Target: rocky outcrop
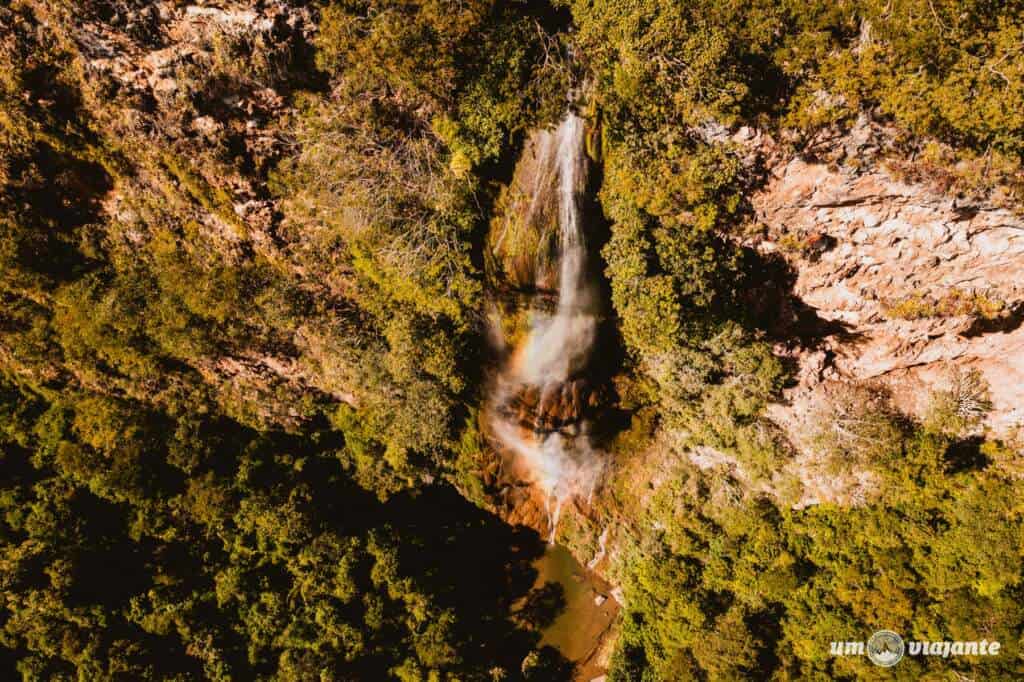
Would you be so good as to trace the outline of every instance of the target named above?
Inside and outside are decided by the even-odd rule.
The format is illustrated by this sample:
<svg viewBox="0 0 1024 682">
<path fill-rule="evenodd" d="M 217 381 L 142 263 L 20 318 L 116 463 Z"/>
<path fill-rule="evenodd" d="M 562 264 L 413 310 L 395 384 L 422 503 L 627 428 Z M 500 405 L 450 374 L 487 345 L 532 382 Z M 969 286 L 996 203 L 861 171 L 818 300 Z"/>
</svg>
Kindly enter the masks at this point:
<svg viewBox="0 0 1024 682">
<path fill-rule="evenodd" d="M 312 66 L 312 38 L 317 28 L 315 10 L 286 2 L 177 3 L 164 0 L 71 3 L 29 2 L 33 13 L 46 28 L 46 39 L 73 57 L 73 101 L 80 103 L 82 123 L 96 132 L 92 155 L 103 160 L 116 179 L 99 203 L 110 224 L 109 247 L 127 259 L 147 258 L 147 247 L 158 233 L 185 252 L 201 244 L 199 261 L 211 269 L 226 264 L 240 268 L 254 256 L 291 276 L 304 293 L 326 302 L 324 313 L 295 332 L 261 329 L 192 361 L 192 367 L 228 412 L 260 425 L 293 427 L 307 417 L 296 407 L 308 396 L 355 403 L 354 386 L 337 355 L 339 325 L 331 312 L 345 296 L 330 281 L 310 276 L 295 250 L 307 235 L 283 234 L 281 198 L 269 189 L 270 172 L 288 152 L 289 119 L 295 112 L 289 95 L 320 77 Z M 152 386 L 136 385 L 126 378 L 71 372 L 78 383 L 144 400 L 154 399 Z M 57 368 L 27 369 L 43 376 L 58 376 Z M 192 243 L 179 237 L 187 231 Z"/>
<path fill-rule="evenodd" d="M 557 140 L 550 130 L 535 130 L 529 135 L 509 185 L 500 195 L 488 237 L 487 262 L 491 280 L 496 283 L 498 290 L 556 292 L 558 284 L 557 254 L 559 227 L 559 211 L 557 185 Z"/>
<path fill-rule="evenodd" d="M 586 417 L 591 416 L 601 403 L 599 393 L 586 378 L 576 378 L 563 383 L 545 387 L 541 387 L 529 385 L 522 388 L 509 402 L 505 407 L 509 412 L 509 416 L 522 427 L 535 432 L 567 431 L 573 432 Z"/>
<path fill-rule="evenodd" d="M 810 318 L 812 327 L 799 330 L 807 337 L 799 346 L 780 349 L 794 357 L 799 366 L 799 385 L 788 392 L 791 399 L 803 396 L 822 381 L 873 381 L 888 387 L 899 410 L 919 417 L 927 408 L 930 392 L 943 386 L 953 367 L 973 367 L 982 373 L 990 385 L 993 407 L 986 426 L 1003 435 L 1024 423 L 1024 283 L 1024 217 L 983 199 L 944 195 L 928 185 L 904 182 L 879 150 L 886 148 L 888 132 L 862 118 L 854 129 L 836 140 L 815 159 L 785 156 L 772 140 L 746 132 L 738 140 L 768 158 L 768 180 L 751 198 L 756 217 L 765 227 L 764 236 L 751 243 L 762 254 L 781 255 L 792 270 L 792 303 L 779 322 L 794 329 Z"/>
</svg>

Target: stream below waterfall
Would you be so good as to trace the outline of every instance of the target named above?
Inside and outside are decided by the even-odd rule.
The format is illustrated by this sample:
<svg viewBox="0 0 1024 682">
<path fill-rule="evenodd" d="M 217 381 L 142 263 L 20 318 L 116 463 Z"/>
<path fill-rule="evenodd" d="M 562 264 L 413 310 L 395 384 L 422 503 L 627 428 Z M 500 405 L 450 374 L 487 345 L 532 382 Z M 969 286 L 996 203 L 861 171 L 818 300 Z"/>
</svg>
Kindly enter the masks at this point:
<svg viewBox="0 0 1024 682">
<path fill-rule="evenodd" d="M 551 624 L 541 630 L 541 645 L 549 645 L 555 648 L 567 659 L 576 664 L 574 679 L 588 682 L 602 674 L 605 669 L 601 654 L 602 644 L 618 613 L 619 605 L 610 595 L 610 585 L 575 559 L 568 549 L 559 545 L 549 545 L 545 553 L 532 564 L 538 572 L 533 588 L 539 588 L 550 582 L 560 584 L 564 592 L 565 606 Z"/>
</svg>

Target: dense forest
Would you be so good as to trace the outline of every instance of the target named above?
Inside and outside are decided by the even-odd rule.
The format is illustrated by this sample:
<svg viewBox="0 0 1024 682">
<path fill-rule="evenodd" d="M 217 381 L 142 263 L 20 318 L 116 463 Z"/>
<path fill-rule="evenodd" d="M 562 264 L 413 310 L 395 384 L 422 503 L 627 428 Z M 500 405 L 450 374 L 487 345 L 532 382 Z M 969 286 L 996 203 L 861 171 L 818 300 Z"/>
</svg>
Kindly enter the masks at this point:
<svg viewBox="0 0 1024 682">
<path fill-rule="evenodd" d="M 905 658 L 891 679 L 1020 679 L 1024 672 L 1024 458 L 1018 441 L 980 427 L 990 403 L 983 378 L 968 371 L 930 397 L 925 419 L 902 414 L 879 392 L 854 387 L 822 408 L 811 440 L 833 476 L 868 473 L 879 481 L 872 497 L 852 503 L 795 504 L 800 492 L 765 484 L 795 453 L 764 411 L 793 379 L 770 306 L 788 275 L 783 262 L 762 257 L 743 242 L 755 231 L 749 192 L 765 179 L 723 131 L 768 130 L 792 154 L 813 157 L 823 140 L 840 137 L 866 116 L 895 132 L 884 154 L 908 178 L 1021 212 L 1024 203 L 1024 3 L 963 0 L 629 0 L 350 0 L 196 3 L 173 0 L 11 0 L 0 15 L 0 675 L 22 680 L 570 680 L 571 664 L 541 640 L 527 608 L 542 537 L 498 518 L 486 471 L 492 454 L 479 418 L 487 387 L 488 227 L 529 131 L 554 126 L 572 104 L 588 120 L 603 238 L 598 251 L 616 351 L 609 384 L 616 417 L 603 442 L 613 464 L 593 512 L 623 527 L 611 575 L 625 593 L 609 680 L 878 679 L 867 659 L 829 656 L 829 641 L 862 639 L 884 627 L 918 639 L 998 640 L 999 657 Z M 725 453 L 752 474 L 743 482 L 677 456 L 697 447 Z"/>
</svg>

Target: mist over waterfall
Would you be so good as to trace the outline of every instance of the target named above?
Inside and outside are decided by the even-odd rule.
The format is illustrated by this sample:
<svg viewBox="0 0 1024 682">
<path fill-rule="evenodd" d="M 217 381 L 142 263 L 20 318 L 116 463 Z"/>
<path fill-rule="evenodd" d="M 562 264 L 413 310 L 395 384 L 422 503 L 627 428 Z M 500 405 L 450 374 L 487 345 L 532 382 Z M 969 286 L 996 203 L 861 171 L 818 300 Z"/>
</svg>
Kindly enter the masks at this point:
<svg viewBox="0 0 1024 682">
<path fill-rule="evenodd" d="M 563 505 L 574 496 L 588 501 L 596 488 L 604 465 L 604 456 L 592 447 L 588 415 L 597 399 L 585 373 L 595 343 L 599 316 L 599 300 L 594 273 L 588 271 L 588 245 L 580 205 L 587 182 L 587 161 L 584 150 L 584 120 L 570 111 L 555 130 L 539 131 L 536 143 L 537 172 L 529 205 L 533 211 L 544 192 L 553 192 L 552 202 L 557 203 L 557 299 L 553 310 L 536 299 L 529 308 L 526 334 L 513 345 L 495 382 L 490 413 L 490 427 L 502 447 L 512 456 L 514 466 L 522 470 L 544 494 L 551 541 L 554 535 Z"/>
</svg>

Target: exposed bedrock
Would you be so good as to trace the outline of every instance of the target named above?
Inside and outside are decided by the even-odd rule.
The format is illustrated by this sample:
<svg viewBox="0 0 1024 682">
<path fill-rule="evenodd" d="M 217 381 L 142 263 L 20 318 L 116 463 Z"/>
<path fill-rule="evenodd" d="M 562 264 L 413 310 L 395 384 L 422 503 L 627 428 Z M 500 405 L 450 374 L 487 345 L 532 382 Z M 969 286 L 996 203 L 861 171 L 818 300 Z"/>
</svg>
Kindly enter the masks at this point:
<svg viewBox="0 0 1024 682">
<path fill-rule="evenodd" d="M 890 388 L 897 408 L 914 416 L 926 410 L 931 390 L 943 387 L 954 366 L 977 368 L 989 382 L 994 406 L 986 424 L 998 434 L 1013 431 L 1024 418 L 1024 218 L 1011 210 L 988 202 L 944 194 L 932 186 L 901 181 L 894 169 L 900 165 L 877 154 L 885 146 L 887 131 L 861 120 L 853 130 L 831 142 L 814 160 L 781 155 L 772 141 L 744 130 L 741 139 L 768 161 L 768 181 L 750 198 L 765 235 L 752 244 L 762 253 L 782 254 L 793 271 L 793 305 L 783 312 L 783 324 L 810 315 L 818 320 L 817 338 L 792 352 L 799 365 L 799 383 L 789 397 L 801 396 L 816 384 L 828 380 L 876 381 Z"/>
<path fill-rule="evenodd" d="M 521 427 L 529 429 L 535 432 L 572 431 L 579 428 L 579 424 L 586 418 L 590 417 L 600 404 L 600 395 L 591 382 L 584 377 L 545 387 L 525 386 L 504 406 L 510 415 Z"/>
</svg>

